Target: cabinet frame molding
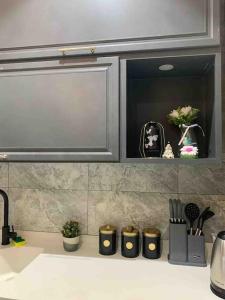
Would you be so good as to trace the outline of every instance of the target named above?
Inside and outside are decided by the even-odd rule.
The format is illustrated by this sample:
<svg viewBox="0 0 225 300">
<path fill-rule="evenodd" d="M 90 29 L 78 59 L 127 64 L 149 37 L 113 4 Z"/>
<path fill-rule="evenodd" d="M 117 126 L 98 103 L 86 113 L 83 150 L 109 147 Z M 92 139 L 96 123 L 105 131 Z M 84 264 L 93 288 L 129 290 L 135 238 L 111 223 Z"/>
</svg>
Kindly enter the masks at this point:
<svg viewBox="0 0 225 300">
<path fill-rule="evenodd" d="M 131 57 L 122 59 L 120 65 L 121 74 L 120 81 L 121 86 L 120 93 L 120 161 L 124 163 L 146 163 L 179 164 L 188 164 L 192 165 L 201 164 L 205 165 L 210 164 L 222 164 L 222 103 L 221 80 L 221 52 L 217 49 L 197 49 L 195 50 L 176 50 L 172 52 L 168 53 L 164 52 L 153 53 L 152 55 L 148 55 L 139 57 Z M 174 57 L 191 56 L 210 55 L 210 54 L 215 56 L 215 65 L 214 92 L 214 110 L 213 115 L 214 119 L 212 125 L 215 132 L 215 150 L 214 157 L 203 158 L 197 159 L 185 159 L 177 158 L 173 159 L 153 158 L 128 158 L 127 155 L 127 61 L 142 59 L 140 60 L 147 59 L 167 58 Z"/>
<path fill-rule="evenodd" d="M 90 68 L 106 69 L 106 96 L 107 100 L 106 107 L 106 122 L 107 126 L 106 131 L 106 147 L 87 149 L 78 148 L 73 150 L 67 147 L 63 148 L 58 148 L 46 150 L 43 148 L 38 149 L 32 148 L 16 149 L 9 149 L 2 147 L 0 149 L 0 161 L 65 161 L 119 161 L 119 57 L 100 57 L 102 58 L 82 59 L 70 59 L 69 61 L 61 60 L 24 62 L 14 63 L 7 63 L 2 66 L 2 70 L 0 70 L 0 78 L 6 74 L 14 76 L 15 72 L 21 73 L 32 70 L 51 70 L 63 68 L 84 68 L 84 70 Z M 67 151 L 63 151 L 64 148 Z"/>
<path fill-rule="evenodd" d="M 91 54 L 100 55 L 110 53 L 122 53 L 138 51 L 142 51 L 177 48 L 204 47 L 220 46 L 220 0 L 205 0 L 205 24 L 203 32 L 192 32 L 174 35 L 165 35 L 157 36 L 157 35 L 149 37 L 145 36 L 136 38 L 117 39 L 98 41 L 88 41 L 80 43 L 75 41 L 68 44 L 63 43 L 56 45 L 46 45 L 21 47 L 4 49 L 0 50 L 0 60 L 25 59 L 49 57 L 56 57 L 60 56 L 65 57 L 70 56 L 93 55 Z"/>
</svg>

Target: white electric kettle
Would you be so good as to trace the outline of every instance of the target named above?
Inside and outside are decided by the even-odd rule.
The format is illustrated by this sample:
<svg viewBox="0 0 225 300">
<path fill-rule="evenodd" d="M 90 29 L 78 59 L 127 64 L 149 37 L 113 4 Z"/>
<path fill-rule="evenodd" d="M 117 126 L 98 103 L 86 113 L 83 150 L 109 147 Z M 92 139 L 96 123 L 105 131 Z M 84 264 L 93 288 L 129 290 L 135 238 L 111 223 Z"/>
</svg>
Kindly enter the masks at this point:
<svg viewBox="0 0 225 300">
<path fill-rule="evenodd" d="M 211 260 L 211 286 L 210 286 L 213 293 L 219 297 L 225 299 L 225 231 L 220 231 L 217 235 L 216 239 L 213 245 Z"/>
</svg>

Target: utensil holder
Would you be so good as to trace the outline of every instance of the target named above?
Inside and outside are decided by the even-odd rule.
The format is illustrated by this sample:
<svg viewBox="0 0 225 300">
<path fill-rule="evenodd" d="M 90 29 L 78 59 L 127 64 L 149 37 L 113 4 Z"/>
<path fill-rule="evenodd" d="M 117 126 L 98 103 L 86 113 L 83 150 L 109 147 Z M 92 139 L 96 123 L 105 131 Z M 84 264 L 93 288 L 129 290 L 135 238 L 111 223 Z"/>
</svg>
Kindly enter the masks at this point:
<svg viewBox="0 0 225 300">
<path fill-rule="evenodd" d="M 169 252 L 168 259 L 169 263 L 179 265 L 197 266 L 202 267 L 206 267 L 205 250 L 205 240 L 204 235 L 198 236 L 192 235 L 188 235 L 187 230 L 187 224 L 178 224 L 170 223 L 169 228 Z"/>
<path fill-rule="evenodd" d="M 189 265 L 195 266 L 199 266 L 203 267 L 207 266 L 205 255 L 205 240 L 204 235 L 198 236 L 192 235 L 188 235 L 188 259 Z"/>
<path fill-rule="evenodd" d="M 187 228 L 186 224 L 180 224 L 170 223 L 169 228 L 169 262 L 172 263 L 182 264 L 186 262 L 187 260 Z"/>
</svg>

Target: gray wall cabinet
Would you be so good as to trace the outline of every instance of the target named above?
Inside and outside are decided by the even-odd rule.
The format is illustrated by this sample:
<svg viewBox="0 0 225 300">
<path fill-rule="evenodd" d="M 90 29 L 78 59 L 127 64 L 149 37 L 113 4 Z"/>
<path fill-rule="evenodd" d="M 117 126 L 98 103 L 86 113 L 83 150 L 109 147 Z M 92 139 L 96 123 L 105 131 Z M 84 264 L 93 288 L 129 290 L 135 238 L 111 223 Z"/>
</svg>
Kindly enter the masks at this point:
<svg viewBox="0 0 225 300">
<path fill-rule="evenodd" d="M 0 73 L 0 89 L 1 93 L 0 110 L 0 147 L 1 157 L 13 161 L 55 161 L 59 160 L 66 161 L 78 160 L 83 161 L 115 161 L 119 159 L 118 146 L 119 110 L 118 82 L 119 76 L 118 57 L 99 58 L 60 60 L 3 64 Z"/>
<path fill-rule="evenodd" d="M 22 0 L 18 1 L 12 0 L 0 0 L 0 59 L 56 56 L 64 54 L 78 55 L 90 53 L 90 47 L 96 54 L 129 51 L 140 51 L 152 49 L 181 48 L 219 45 L 219 0 L 119 0 L 72 0 L 68 1 L 62 0 Z M 61 51 L 61 47 L 67 47 L 66 51 Z"/>
<path fill-rule="evenodd" d="M 0 158 L 12 161 L 119 161 L 119 90 L 121 91 L 121 136 L 120 146 L 122 160 L 128 162 L 142 162 L 136 149 L 140 125 L 148 118 L 147 111 L 156 111 L 154 117 L 160 119 L 170 109 L 169 104 L 173 104 L 163 92 L 163 82 L 166 81 L 173 99 L 176 92 L 176 87 L 181 87 L 180 96 L 184 105 L 190 100 L 185 98 L 196 87 L 191 102 L 196 98 L 203 111 L 202 121 L 209 137 L 203 148 L 202 161 L 218 161 L 221 141 L 221 126 L 220 63 L 218 53 L 211 53 L 208 62 L 212 69 L 206 74 L 200 74 L 199 82 L 195 77 L 201 68 L 201 61 L 191 60 L 185 65 L 198 68 L 188 71 L 189 80 L 168 78 L 161 79 L 155 78 L 155 84 L 149 89 L 148 80 L 158 74 L 150 74 L 152 68 L 156 68 L 161 61 L 167 62 L 173 51 L 177 48 L 174 61 L 178 67 L 183 66 L 182 57 L 188 56 L 190 51 L 202 51 L 203 47 L 210 51 L 220 45 L 220 0 L 214 0 L 77 0 L 19 0 L 0 0 L 0 154 Z M 160 112 L 157 99 L 164 101 L 165 113 Z M 119 58 L 115 55 L 121 56 L 121 72 L 119 77 Z M 159 53 L 154 65 L 152 58 Z M 182 77 L 182 72 L 175 76 Z M 188 47 L 197 50 L 187 50 Z"/>
</svg>

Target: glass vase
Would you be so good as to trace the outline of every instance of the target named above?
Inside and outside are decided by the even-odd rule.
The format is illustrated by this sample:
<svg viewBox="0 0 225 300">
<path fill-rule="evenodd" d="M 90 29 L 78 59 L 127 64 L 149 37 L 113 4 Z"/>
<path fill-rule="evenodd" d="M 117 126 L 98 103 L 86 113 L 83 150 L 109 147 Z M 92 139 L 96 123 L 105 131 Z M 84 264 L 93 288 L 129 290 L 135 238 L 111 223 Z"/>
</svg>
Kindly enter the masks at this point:
<svg viewBox="0 0 225 300">
<path fill-rule="evenodd" d="M 179 143 L 179 156 L 182 158 L 192 158 L 190 159 L 197 158 L 198 156 L 198 146 L 197 139 L 195 131 L 195 127 L 199 127 L 199 125 L 197 124 L 192 125 L 182 124 L 181 126 L 180 124 L 181 136 Z"/>
</svg>

